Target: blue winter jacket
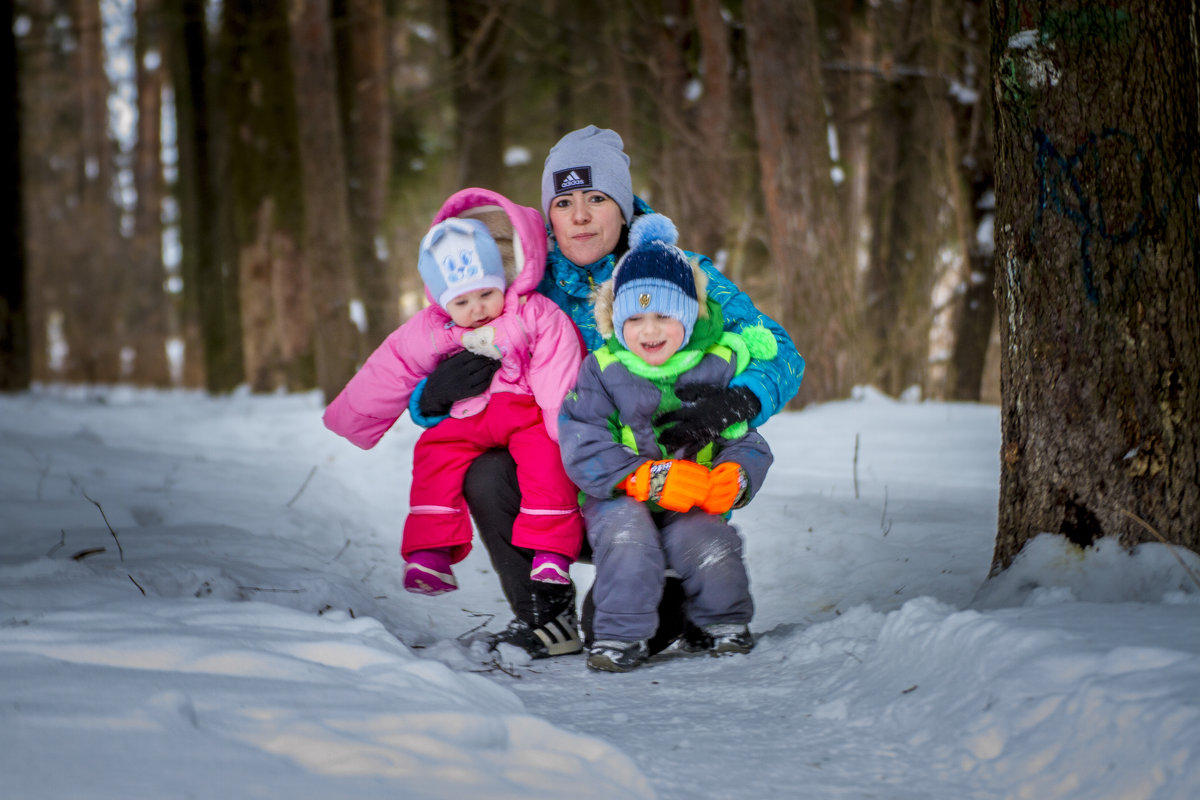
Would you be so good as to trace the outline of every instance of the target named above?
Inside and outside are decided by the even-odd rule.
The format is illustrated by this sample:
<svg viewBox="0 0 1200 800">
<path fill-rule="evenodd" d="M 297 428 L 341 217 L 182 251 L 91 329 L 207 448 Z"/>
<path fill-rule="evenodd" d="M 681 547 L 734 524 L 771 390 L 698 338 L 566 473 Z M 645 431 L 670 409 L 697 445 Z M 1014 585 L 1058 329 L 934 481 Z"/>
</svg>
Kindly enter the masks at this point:
<svg viewBox="0 0 1200 800">
<path fill-rule="evenodd" d="M 745 328 L 761 325 L 769 329 L 778 341 L 777 355 L 769 361 L 754 361 L 739 375 L 731 381 L 730 386 L 745 386 L 755 393 L 761 404 L 760 413 L 748 423 L 752 427 L 760 426 L 786 404 L 797 392 L 802 379 L 805 363 L 786 331 L 777 323 L 759 311 L 748 296 L 715 268 L 709 257 L 685 251 L 690 258 L 694 256 L 708 277 L 708 296 L 720 303 L 728 330 L 738 333 Z M 563 256 L 557 244 L 552 239 L 545 274 L 537 290 L 551 299 L 570 316 L 582 333 L 589 352 L 595 351 L 605 343 L 597 329 L 592 298 L 594 288 L 610 278 L 619 256 L 611 254 L 597 262 L 583 267 L 576 265 Z M 635 216 L 654 212 L 641 198 L 635 196 Z"/>
</svg>

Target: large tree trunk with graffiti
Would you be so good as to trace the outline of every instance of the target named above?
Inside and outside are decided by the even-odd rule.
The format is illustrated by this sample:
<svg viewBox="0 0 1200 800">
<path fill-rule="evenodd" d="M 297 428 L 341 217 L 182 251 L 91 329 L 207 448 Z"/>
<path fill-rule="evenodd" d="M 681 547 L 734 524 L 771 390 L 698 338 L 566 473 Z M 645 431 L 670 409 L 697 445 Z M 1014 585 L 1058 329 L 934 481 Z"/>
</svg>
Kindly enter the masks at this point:
<svg viewBox="0 0 1200 800">
<path fill-rule="evenodd" d="M 1065 1 L 992 0 L 994 101 L 997 112 L 997 265 L 1002 354 L 1002 468 L 998 535 L 992 568 L 1005 569 L 1026 541 L 1043 532 L 1062 534 L 1083 547 L 1105 535 L 1128 544 L 1156 538 L 1200 552 L 1200 221 L 1196 203 L 1200 182 L 1194 143 L 1198 128 L 1197 56 L 1189 33 L 1197 24 L 1195 5 L 1136 0 L 1117 5 Z"/>
</svg>

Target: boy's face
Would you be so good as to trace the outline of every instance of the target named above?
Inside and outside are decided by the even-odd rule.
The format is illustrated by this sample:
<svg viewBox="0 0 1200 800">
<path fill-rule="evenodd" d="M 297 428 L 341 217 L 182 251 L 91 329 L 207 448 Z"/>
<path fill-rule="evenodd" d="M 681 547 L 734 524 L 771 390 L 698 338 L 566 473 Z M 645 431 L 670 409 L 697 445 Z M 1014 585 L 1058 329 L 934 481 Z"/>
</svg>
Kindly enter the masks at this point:
<svg viewBox="0 0 1200 800">
<path fill-rule="evenodd" d="M 448 303 L 445 309 L 456 325 L 467 328 L 479 328 L 502 314 L 504 303 L 504 295 L 500 290 L 490 287 L 465 293 L 454 298 Z"/>
<path fill-rule="evenodd" d="M 663 364 L 683 346 L 685 330 L 683 324 L 673 317 L 655 313 L 644 313 L 630 316 L 625 320 L 622 331 L 628 349 L 648 364 L 654 367 Z"/>
</svg>

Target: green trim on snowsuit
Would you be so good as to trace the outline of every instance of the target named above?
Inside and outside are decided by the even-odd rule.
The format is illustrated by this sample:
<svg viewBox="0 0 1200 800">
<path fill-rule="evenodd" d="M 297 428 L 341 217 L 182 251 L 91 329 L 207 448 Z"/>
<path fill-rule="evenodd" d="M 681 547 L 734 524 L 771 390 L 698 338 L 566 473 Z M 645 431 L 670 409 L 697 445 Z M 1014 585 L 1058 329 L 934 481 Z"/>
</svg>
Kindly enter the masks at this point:
<svg viewBox="0 0 1200 800">
<path fill-rule="evenodd" d="M 675 386 L 679 377 L 697 366 L 706 355 L 713 355 L 733 364 L 735 376 L 745 370 L 751 359 L 769 360 L 775 357 L 778 345 L 774 335 L 762 326 L 754 326 L 735 333 L 725 330 L 720 306 L 716 301 L 708 300 L 708 316 L 698 318 L 689 342 L 661 365 L 650 365 L 626 348 L 613 335 L 594 354 L 601 371 L 618 362 L 634 375 L 650 381 L 660 391 L 660 401 L 655 416 L 680 408 L 682 404 L 675 394 Z M 622 423 L 615 413 L 608 423 L 617 441 L 638 453 L 632 428 Z M 750 430 L 747 421 L 740 421 L 721 431 L 722 438 L 737 439 Z M 694 460 L 705 466 L 711 466 L 714 445 L 710 441 L 699 451 Z M 668 457 L 659 444 L 660 452 L 657 457 Z M 655 439 L 662 429 L 655 425 Z"/>
</svg>

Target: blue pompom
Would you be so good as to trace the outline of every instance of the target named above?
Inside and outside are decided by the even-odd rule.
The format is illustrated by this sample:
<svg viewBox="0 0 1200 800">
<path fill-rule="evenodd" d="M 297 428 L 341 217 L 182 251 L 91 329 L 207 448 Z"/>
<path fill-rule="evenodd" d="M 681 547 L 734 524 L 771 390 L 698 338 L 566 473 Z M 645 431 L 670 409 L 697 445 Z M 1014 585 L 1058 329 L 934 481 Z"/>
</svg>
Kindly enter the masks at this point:
<svg viewBox="0 0 1200 800">
<path fill-rule="evenodd" d="M 672 220 L 661 214 L 653 213 L 639 216 L 634 221 L 630 228 L 629 237 L 629 245 L 631 249 L 640 248 L 651 242 L 661 242 L 668 245 L 675 245 L 678 239 L 678 231 Z"/>
</svg>

